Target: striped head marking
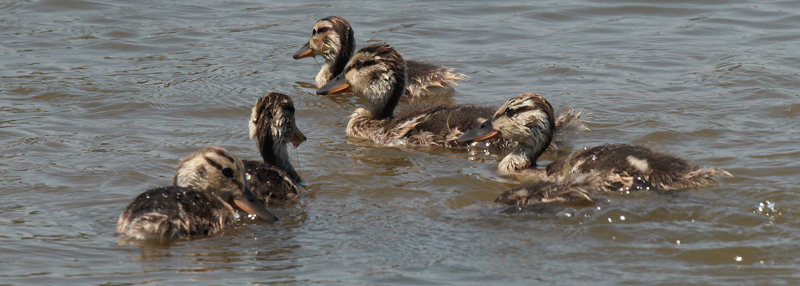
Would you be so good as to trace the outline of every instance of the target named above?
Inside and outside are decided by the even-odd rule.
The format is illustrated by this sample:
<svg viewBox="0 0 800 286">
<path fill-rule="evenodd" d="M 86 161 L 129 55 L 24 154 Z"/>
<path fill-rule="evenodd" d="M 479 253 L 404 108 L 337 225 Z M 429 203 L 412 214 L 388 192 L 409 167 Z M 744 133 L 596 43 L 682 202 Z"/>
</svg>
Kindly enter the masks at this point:
<svg viewBox="0 0 800 286">
<path fill-rule="evenodd" d="M 310 49 L 317 55 L 321 56 L 327 60 L 332 61 L 335 59 L 336 55 L 343 51 L 348 52 L 348 58 L 355 48 L 354 33 L 348 21 L 341 17 L 337 16 L 331 16 L 319 20 L 314 24 L 311 37 L 308 44 Z"/>
<path fill-rule="evenodd" d="M 539 95 L 534 93 L 526 93 L 517 96 L 509 100 L 499 108 L 497 112 L 493 115 L 492 123 L 494 129 L 501 133 L 503 137 L 509 139 L 534 147 L 546 148 L 552 139 L 555 127 L 555 120 L 552 107 L 546 99 Z"/>
</svg>

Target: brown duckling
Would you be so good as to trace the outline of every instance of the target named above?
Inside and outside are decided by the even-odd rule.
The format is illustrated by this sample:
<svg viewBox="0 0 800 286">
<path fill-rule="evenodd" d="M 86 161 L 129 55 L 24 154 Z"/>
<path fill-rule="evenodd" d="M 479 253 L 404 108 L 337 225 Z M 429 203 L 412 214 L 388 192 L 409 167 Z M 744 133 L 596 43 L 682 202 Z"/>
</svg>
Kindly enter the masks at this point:
<svg viewBox="0 0 800 286">
<path fill-rule="evenodd" d="M 604 189 L 617 190 L 651 189 L 664 191 L 699 187 L 714 183 L 714 177 L 721 175 L 732 176 L 728 172 L 720 169 L 702 167 L 675 156 L 640 146 L 625 144 L 609 144 L 587 148 L 576 152 L 567 158 L 560 158 L 543 169 L 536 169 L 536 161 L 552 138 L 553 130 L 552 109 L 545 99 L 536 94 L 523 94 L 508 101 L 488 120 L 460 137 L 458 141 L 464 143 L 500 136 L 518 143 L 514 148 L 499 164 L 499 173 L 529 176 L 541 180 L 563 180 L 565 176 L 583 173 L 593 173 L 599 176 L 599 183 Z M 527 100 L 539 101 L 538 105 L 518 105 Z"/>
<path fill-rule="evenodd" d="M 362 95 L 366 98 L 366 108 L 359 108 L 352 114 L 346 131 L 349 136 L 368 140 L 381 144 L 393 146 L 406 145 L 451 147 L 467 147 L 468 143 L 460 143 L 455 140 L 467 130 L 491 117 L 493 109 L 488 107 L 448 105 L 437 105 L 419 108 L 411 108 L 395 116 L 394 111 L 403 92 L 406 80 L 406 67 L 403 57 L 392 47 L 386 44 L 376 44 L 361 49 L 352 57 L 344 71 L 317 91 L 320 96 L 352 90 L 355 93 Z M 581 126 L 581 113 L 570 112 L 563 114 L 559 121 L 562 125 Z M 499 138 L 492 141 L 493 147 L 502 150 L 507 150 L 517 143 Z M 562 130 L 553 126 L 550 130 Z"/>
<path fill-rule="evenodd" d="M 277 217 L 268 211 L 260 201 L 250 190 L 246 179 L 243 164 L 238 157 L 219 147 L 212 146 L 203 148 L 182 160 L 173 179 L 173 186 L 151 189 L 139 195 L 128 205 L 119 218 L 117 232 L 135 239 L 173 239 L 201 235 L 213 235 L 234 226 L 237 216 L 236 209 L 255 215 L 261 220 L 269 222 L 278 221 Z"/>
<path fill-rule="evenodd" d="M 325 61 L 315 79 L 318 86 L 324 85 L 344 70 L 356 47 L 353 30 L 347 20 L 338 16 L 331 16 L 317 21 L 314 25 L 311 37 L 308 42 L 293 55 L 294 60 L 307 57 L 321 56 Z M 455 72 L 451 69 L 428 63 L 410 60 L 405 62 L 408 75 L 408 81 L 405 92 L 408 96 L 415 97 L 447 93 L 453 90 L 452 85 L 457 85 L 456 81 L 467 77 L 466 75 Z"/>
<path fill-rule="evenodd" d="M 287 143 L 291 143 L 296 147 L 306 140 L 306 136 L 297 128 L 294 115 L 295 109 L 291 98 L 287 95 L 280 93 L 272 92 L 257 101 L 253 108 L 249 122 L 250 138 L 255 141 L 264 162 L 257 161 L 243 160 L 251 190 L 257 196 L 269 204 L 281 203 L 295 199 L 303 190 L 300 177 L 291 164 L 286 147 Z"/>
</svg>

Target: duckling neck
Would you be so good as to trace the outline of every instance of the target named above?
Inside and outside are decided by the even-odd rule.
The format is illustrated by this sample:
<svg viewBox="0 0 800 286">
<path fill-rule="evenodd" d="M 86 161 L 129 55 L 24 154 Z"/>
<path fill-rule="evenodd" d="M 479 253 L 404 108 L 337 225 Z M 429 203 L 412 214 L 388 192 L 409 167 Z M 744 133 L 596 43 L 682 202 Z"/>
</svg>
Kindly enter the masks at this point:
<svg viewBox="0 0 800 286">
<path fill-rule="evenodd" d="M 405 72 L 400 76 L 396 77 L 396 82 L 390 86 L 388 82 L 376 84 L 366 93 L 368 101 L 367 108 L 375 117 L 375 119 L 383 119 L 392 118 L 394 110 L 405 91 L 406 76 Z"/>
<path fill-rule="evenodd" d="M 516 173 L 526 169 L 534 169 L 536 166 L 536 161 L 541 153 L 535 148 L 519 144 L 514 147 L 510 153 L 502 159 L 498 166 L 499 172 L 505 175 L 515 174 Z"/>
<path fill-rule="evenodd" d="M 275 166 L 283 170 L 290 176 L 293 181 L 297 183 L 301 182 L 301 179 L 299 175 L 295 170 L 290 162 L 287 150 L 286 149 L 286 144 L 268 144 L 273 143 L 271 139 L 269 142 L 263 142 L 259 148 L 263 159 L 265 163 Z"/>
<path fill-rule="evenodd" d="M 348 29 L 348 33 L 340 36 L 340 41 L 338 45 L 327 51 L 321 56 L 326 60 L 316 78 L 317 84 L 321 86 L 325 84 L 338 75 L 343 72 L 349 60 L 355 52 L 355 44 L 352 29 Z"/>
</svg>

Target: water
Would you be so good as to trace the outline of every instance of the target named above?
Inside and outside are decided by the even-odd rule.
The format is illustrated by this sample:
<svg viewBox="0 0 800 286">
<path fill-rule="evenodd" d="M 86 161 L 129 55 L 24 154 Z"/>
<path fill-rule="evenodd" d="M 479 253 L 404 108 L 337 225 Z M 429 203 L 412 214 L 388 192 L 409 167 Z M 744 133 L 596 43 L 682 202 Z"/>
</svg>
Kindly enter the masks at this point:
<svg viewBox="0 0 800 286">
<path fill-rule="evenodd" d="M 797 284 L 800 280 L 799 166 L 800 63 L 800 4 L 794 1 L 659 1 L 419 2 L 413 3 L 343 1 L 327 3 L 270 1 L 0 1 L 0 253 L 0 284 L 338 284 L 343 285 L 518 284 Z M 471 76 L 447 102 L 496 106 L 519 93 L 536 92 L 545 96 L 557 109 L 570 106 L 591 111 L 590 131 L 572 141 L 575 148 L 607 143 L 640 143 L 731 172 L 718 186 L 664 195 L 647 192 L 611 195 L 589 208 L 562 207 L 519 212 L 498 207 L 490 202 L 517 182 L 496 174 L 497 157 L 433 148 L 386 148 L 346 138 L 343 131 L 349 114 L 360 101 L 352 95 L 321 97 L 314 95 L 313 79 L 319 67 L 310 59 L 295 61 L 290 56 L 308 37 L 315 20 L 331 15 L 342 15 L 354 25 L 358 46 L 385 41 L 397 47 L 407 58 L 440 62 Z M 290 94 L 296 103 L 298 126 L 310 139 L 292 152 L 292 160 L 311 191 L 294 206 L 273 210 L 283 219 L 274 225 L 250 222 L 221 236 L 162 244 L 129 244 L 115 233 L 116 221 L 123 208 L 138 194 L 149 188 L 169 184 L 177 160 L 205 145 L 220 145 L 249 160 L 259 156 L 246 134 L 249 109 L 257 98 L 272 90 Z"/>
</svg>

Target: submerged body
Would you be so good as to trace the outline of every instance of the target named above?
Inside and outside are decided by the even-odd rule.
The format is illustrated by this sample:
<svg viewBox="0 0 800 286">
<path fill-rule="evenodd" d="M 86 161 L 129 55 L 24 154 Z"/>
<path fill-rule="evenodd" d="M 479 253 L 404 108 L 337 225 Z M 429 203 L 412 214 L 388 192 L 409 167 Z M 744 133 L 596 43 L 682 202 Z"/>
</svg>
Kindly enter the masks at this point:
<svg viewBox="0 0 800 286">
<path fill-rule="evenodd" d="M 318 86 L 323 86 L 344 70 L 356 47 L 353 30 L 348 21 L 338 16 L 330 16 L 317 21 L 313 28 L 311 37 L 307 43 L 293 55 L 294 60 L 306 57 L 321 56 L 324 60 L 323 66 L 315 79 Z M 452 85 L 456 85 L 457 80 L 465 78 L 464 74 L 455 72 L 451 69 L 429 63 L 414 61 L 406 61 L 404 64 L 408 73 L 408 83 L 404 90 L 406 95 L 413 97 L 419 97 L 452 92 Z"/>
</svg>

